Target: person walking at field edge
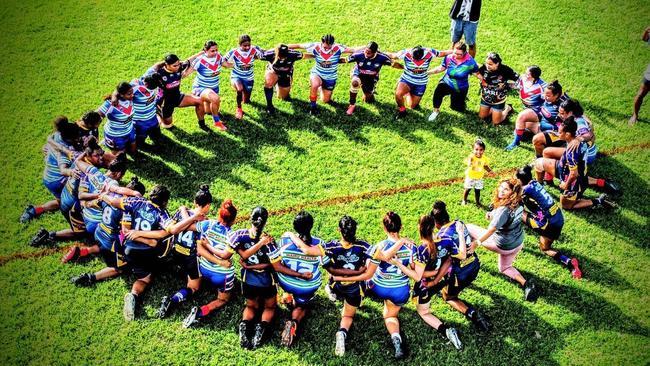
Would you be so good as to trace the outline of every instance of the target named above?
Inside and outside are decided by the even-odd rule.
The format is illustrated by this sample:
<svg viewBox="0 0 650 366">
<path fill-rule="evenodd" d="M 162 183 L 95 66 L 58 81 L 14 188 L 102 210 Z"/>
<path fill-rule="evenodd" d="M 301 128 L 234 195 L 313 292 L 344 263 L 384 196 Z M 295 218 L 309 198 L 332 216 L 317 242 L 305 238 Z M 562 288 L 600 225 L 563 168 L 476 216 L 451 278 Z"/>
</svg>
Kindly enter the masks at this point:
<svg viewBox="0 0 650 366">
<path fill-rule="evenodd" d="M 629 125 L 633 125 L 637 122 L 638 116 L 639 111 L 645 97 L 650 89 L 650 63 L 649 63 L 644 73 L 642 83 L 638 92 L 634 100 L 634 111 L 629 121 Z M 643 41 L 650 45 L 650 27 L 647 27 L 644 32 L 642 38 Z"/>
<path fill-rule="evenodd" d="M 451 42 L 452 46 L 456 43 L 460 41 L 464 34 L 465 42 L 469 47 L 469 54 L 474 58 L 476 54 L 476 36 L 478 24 L 480 16 L 481 4 L 482 0 L 454 0 L 449 15 L 451 19 L 451 25 L 450 29 L 451 35 Z"/>
</svg>

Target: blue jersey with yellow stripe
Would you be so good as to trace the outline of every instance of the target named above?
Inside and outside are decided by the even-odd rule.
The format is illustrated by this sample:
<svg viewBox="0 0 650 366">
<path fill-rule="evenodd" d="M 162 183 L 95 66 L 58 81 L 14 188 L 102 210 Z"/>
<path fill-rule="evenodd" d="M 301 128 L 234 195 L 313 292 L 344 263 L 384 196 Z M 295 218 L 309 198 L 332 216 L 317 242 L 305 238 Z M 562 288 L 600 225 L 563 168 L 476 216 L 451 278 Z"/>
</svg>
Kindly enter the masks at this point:
<svg viewBox="0 0 650 366">
<path fill-rule="evenodd" d="M 399 267 L 388 262 L 380 261 L 376 258 L 371 261 L 379 266 L 373 276 L 372 281 L 375 285 L 386 289 L 397 288 L 408 286 L 409 282 L 409 277 L 401 271 Z M 413 245 L 402 244 L 401 248 L 396 252 L 396 258 L 405 266 L 423 265 L 418 255 L 417 247 Z M 386 239 L 376 245 L 376 250 L 387 251 L 397 243 L 390 239 Z"/>
<path fill-rule="evenodd" d="M 202 234 L 197 231 L 190 230 L 186 230 L 180 232 L 173 237 L 173 248 L 176 253 L 186 256 L 196 256 L 197 252 L 197 243 Z M 173 224 L 183 220 L 184 218 L 180 209 L 175 212 L 170 221 L 170 224 Z M 193 215 L 193 211 L 187 211 L 189 216 Z"/>
<path fill-rule="evenodd" d="M 100 245 L 104 249 L 113 251 L 117 251 L 117 245 L 119 245 L 119 234 L 120 234 L 123 222 L 128 219 L 122 210 L 113 207 L 105 202 L 101 202 L 101 221 L 97 227 L 94 234 L 95 239 Z M 109 193 L 108 195 L 113 198 L 121 196 L 115 193 Z"/>
<path fill-rule="evenodd" d="M 308 280 L 290 276 L 281 273 L 277 273 L 279 282 L 284 286 L 292 288 L 296 288 L 302 291 L 314 290 L 320 287 L 322 279 L 321 273 L 319 269 L 320 265 L 326 265 L 330 262 L 323 251 L 322 256 L 309 256 L 303 253 L 297 245 L 287 236 L 283 236 L 279 241 L 277 249 L 271 254 L 270 259 L 272 263 L 280 262 L 285 266 L 295 271 L 302 273 L 312 273 L 312 278 Z M 322 240 L 316 237 L 312 237 L 311 243 L 306 243 L 311 246 L 320 246 L 322 252 Z"/>
<path fill-rule="evenodd" d="M 196 231 L 201 235 L 201 239 L 207 240 L 207 243 L 212 247 L 219 250 L 234 253 L 229 244 L 228 238 L 231 228 L 223 225 L 216 220 L 205 220 L 200 222 L 196 223 Z M 221 274 L 229 277 L 234 275 L 234 266 L 223 267 L 210 261 L 203 257 L 199 257 L 199 266 L 217 274 Z"/>
<path fill-rule="evenodd" d="M 134 129 L 133 120 L 134 109 L 132 100 L 118 100 L 117 105 L 113 105 L 110 100 L 105 100 L 103 104 L 98 108 L 98 112 L 102 113 L 107 118 L 107 122 L 104 125 L 104 134 L 114 137 L 128 136 Z"/>
<path fill-rule="evenodd" d="M 452 258 L 452 269 L 456 271 L 465 266 L 476 261 L 478 262 L 478 257 L 475 253 L 471 255 L 467 254 L 465 259 L 461 260 L 458 256 L 461 243 L 460 240 L 461 234 L 464 238 L 466 254 L 470 249 L 472 241 L 469 231 L 464 223 L 459 220 L 453 220 L 440 228 L 433 241 L 438 245 L 449 247 L 449 254 Z M 459 223 L 462 227 L 462 232 L 459 234 L 457 226 Z"/>
<path fill-rule="evenodd" d="M 81 179 L 74 176 L 67 177 L 66 183 L 61 192 L 60 207 L 61 211 L 67 212 L 74 206 L 79 204 L 78 195 L 80 183 Z"/>
<path fill-rule="evenodd" d="M 557 213 L 560 209 L 553 198 L 545 189 L 541 184 L 534 180 L 523 187 L 522 196 L 523 203 L 526 208 L 534 218 L 535 222 L 544 226 L 548 219 Z"/>
<path fill-rule="evenodd" d="M 577 129 L 576 136 L 581 136 L 581 135 L 594 132 L 590 123 L 584 116 L 574 117 L 577 124 Z M 593 142 L 589 142 L 585 144 L 587 144 L 587 148 L 585 152 L 585 159 L 587 163 L 591 163 L 595 160 L 598 150 L 597 145 Z"/>
<path fill-rule="evenodd" d="M 439 51 L 432 48 L 424 48 L 424 56 L 419 60 L 415 60 L 412 53 L 414 49 L 407 49 L 403 50 L 398 53 L 398 58 L 402 60 L 404 64 L 404 69 L 400 79 L 409 83 L 416 85 L 426 85 L 428 82 L 428 76 L 427 72 L 434 58 L 439 56 Z"/>
<path fill-rule="evenodd" d="M 315 65 L 311 70 L 311 74 L 319 75 L 323 80 L 337 81 L 337 69 L 343 55 L 343 53 L 347 47 L 343 45 L 335 43 L 329 50 L 325 50 L 320 43 L 311 43 L 306 48 L 306 52 L 314 56 Z"/>
<path fill-rule="evenodd" d="M 100 193 L 105 185 L 119 185 L 116 181 L 106 176 L 97 168 L 91 165 L 84 173 L 81 180 L 79 188 L 79 192 L 84 193 Z M 85 223 L 100 223 L 102 220 L 102 207 L 97 203 L 83 208 L 82 212 Z"/>
</svg>

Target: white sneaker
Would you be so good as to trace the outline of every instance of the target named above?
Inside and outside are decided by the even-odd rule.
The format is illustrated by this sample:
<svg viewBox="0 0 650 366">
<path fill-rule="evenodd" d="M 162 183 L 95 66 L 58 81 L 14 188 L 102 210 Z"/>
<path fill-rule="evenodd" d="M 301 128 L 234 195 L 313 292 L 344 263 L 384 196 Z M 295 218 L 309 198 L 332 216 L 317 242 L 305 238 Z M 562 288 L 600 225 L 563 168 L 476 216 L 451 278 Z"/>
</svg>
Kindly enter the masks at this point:
<svg viewBox="0 0 650 366">
<path fill-rule="evenodd" d="M 457 350 L 461 350 L 462 348 L 462 344 L 458 336 L 456 329 L 452 327 L 450 327 L 446 329 L 446 335 L 449 340 L 452 344 Z"/>
<path fill-rule="evenodd" d="M 336 341 L 335 348 L 335 355 L 340 357 L 344 355 L 345 353 L 345 333 L 342 331 L 337 331 L 336 335 L 335 336 Z"/>
<path fill-rule="evenodd" d="M 429 115 L 428 120 L 429 122 L 430 120 L 430 122 L 435 120 L 439 114 L 439 112 L 434 111 Z"/>
<path fill-rule="evenodd" d="M 128 321 L 133 321 L 135 318 L 135 313 L 136 301 L 135 297 L 132 293 L 128 292 L 124 297 L 124 303 L 123 314 L 125 321 L 130 322 Z"/>
</svg>

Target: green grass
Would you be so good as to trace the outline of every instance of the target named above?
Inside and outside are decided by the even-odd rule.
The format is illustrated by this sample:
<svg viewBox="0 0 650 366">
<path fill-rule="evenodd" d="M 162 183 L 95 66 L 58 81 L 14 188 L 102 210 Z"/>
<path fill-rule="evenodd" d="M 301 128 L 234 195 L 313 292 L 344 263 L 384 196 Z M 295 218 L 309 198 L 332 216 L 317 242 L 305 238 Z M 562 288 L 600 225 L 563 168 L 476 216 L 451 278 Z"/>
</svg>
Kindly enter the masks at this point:
<svg viewBox="0 0 650 366">
<path fill-rule="evenodd" d="M 374 38 L 388 52 L 421 44 L 439 49 L 448 47 L 448 2 L 403 1 L 397 2 L 364 1 L 299 3 L 262 1 L 218 2 L 181 1 L 165 4 L 138 0 L 122 4 L 107 2 L 10 2 L 0 9 L 0 46 L 6 71 L 0 74 L 0 151 L 2 197 L 0 211 L 0 257 L 35 251 L 26 244 L 38 227 L 65 228 L 61 215 L 48 215 L 24 227 L 16 222 L 25 204 L 51 199 L 40 181 L 43 164 L 40 150 L 56 114 L 77 118 L 83 111 L 96 108 L 117 82 L 138 76 L 169 51 L 185 57 L 196 52 L 207 38 L 216 39 L 222 53 L 235 46 L 238 34 L 246 32 L 264 49 L 278 43 L 317 41 L 323 33 L 333 33 L 340 42 L 354 47 Z M 165 131 L 165 145 L 138 156 L 130 170 L 149 186 L 159 182 L 173 191 L 172 208 L 189 203 L 199 183 L 208 183 L 219 198 L 232 197 L 243 215 L 258 203 L 274 210 L 306 204 L 317 220 L 315 234 L 327 239 L 336 237 L 336 223 L 342 214 L 350 214 L 360 222 L 359 235 L 374 243 L 382 239 L 380 218 L 389 208 L 402 214 L 406 234 L 415 238 L 417 218 L 438 198 L 447 201 L 452 215 L 484 226 L 483 212 L 471 206 L 459 207 L 460 184 L 316 207 L 309 202 L 463 176 L 462 162 L 476 136 L 484 138 L 496 170 L 518 167 L 534 157 L 528 145 L 510 154 L 502 151 L 511 138 L 512 124 L 493 129 L 474 115 L 450 112 L 445 101 L 443 113 L 434 124 L 426 121 L 437 76 L 433 78 L 423 99 L 423 111 L 410 113 L 405 121 L 393 122 L 393 91 L 399 70 L 383 69 L 377 105 L 360 104 L 354 117 L 344 119 L 350 66 L 341 65 L 334 107 L 326 106 L 316 119 L 306 114 L 310 60 L 296 64 L 292 103 L 275 102 L 281 114 L 271 119 L 263 112 L 262 74 L 265 64 L 257 64 L 253 104 L 245 106 L 245 121 L 234 122 L 234 93 L 222 77 L 222 110 L 230 132 L 206 134 L 198 129 L 191 110 L 175 111 L 176 130 Z M 520 290 L 498 273 L 495 254 L 481 251 L 482 270 L 477 281 L 462 296 L 488 313 L 496 327 L 489 335 L 480 334 L 437 297 L 432 304 L 434 314 L 459 328 L 466 350 L 457 352 L 419 319 L 411 303 L 399 315 L 412 349 L 409 363 L 516 364 L 647 364 L 650 357 L 648 242 L 650 206 L 640 198 L 650 196 L 647 150 L 638 149 L 598 160 L 594 174 L 617 178 L 625 190 L 618 212 L 567 213 L 564 233 L 555 246 L 581 259 L 586 278 L 578 282 L 536 249 L 536 236 L 528 232 L 525 249 L 515 263 L 525 274 L 537 278 L 545 293 L 536 304 L 522 302 Z M 126 325 L 121 318 L 122 297 L 133 279 L 126 277 L 81 290 L 66 282 L 71 275 L 103 267 L 100 259 L 62 267 L 57 254 L 36 259 L 13 260 L 0 267 L 0 363 L 5 364 L 139 363 L 146 364 L 339 364 L 380 364 L 391 358 L 379 304 L 367 300 L 354 324 L 348 358 L 333 358 L 333 336 L 338 326 L 339 308 L 320 294 L 296 348 L 284 350 L 276 339 L 257 352 L 240 351 L 235 331 L 244 303 L 238 291 L 230 305 L 199 330 L 180 330 L 180 322 L 192 306 L 214 296 L 209 288 L 165 321 L 153 318 L 160 297 L 183 284 L 170 274 L 158 279 L 146 295 L 139 321 Z M 646 25 L 636 14 L 649 14 L 650 4 L 634 1 L 613 2 L 605 0 L 587 2 L 494 0 L 485 3 L 478 38 L 479 55 L 498 50 L 506 64 L 521 72 L 530 63 L 542 66 L 544 80 L 559 79 L 569 94 L 581 101 L 595 124 L 601 150 L 650 142 L 648 102 L 641 110 L 641 122 L 630 128 L 626 122 L 650 51 L 639 39 Z M 293 213 L 272 217 L 267 228 L 276 236 L 290 228 Z M 469 110 L 478 110 L 476 84 L 472 81 Z M 488 179 L 482 201 L 487 202 L 496 182 Z M 183 81 L 183 91 L 189 91 L 191 80 Z M 289 313 L 282 309 L 277 319 L 285 319 Z"/>
</svg>

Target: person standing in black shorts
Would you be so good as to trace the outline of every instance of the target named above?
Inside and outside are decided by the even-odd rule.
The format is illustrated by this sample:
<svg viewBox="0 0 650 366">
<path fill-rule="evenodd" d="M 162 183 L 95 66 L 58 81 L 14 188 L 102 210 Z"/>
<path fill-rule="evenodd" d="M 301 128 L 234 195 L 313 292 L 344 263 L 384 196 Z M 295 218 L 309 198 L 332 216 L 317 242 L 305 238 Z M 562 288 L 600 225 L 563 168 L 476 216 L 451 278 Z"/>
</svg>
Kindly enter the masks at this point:
<svg viewBox="0 0 650 366">
<path fill-rule="evenodd" d="M 267 112 L 271 114 L 275 114 L 275 108 L 273 105 L 273 89 L 277 84 L 277 95 L 279 99 L 286 100 L 290 98 L 294 65 L 296 61 L 303 59 L 303 53 L 289 49 L 286 44 L 280 44 L 275 49 L 269 50 L 264 52 L 262 59 L 269 62 L 265 75 L 265 82 L 264 89 L 267 105 Z"/>
<path fill-rule="evenodd" d="M 192 72 L 191 64 L 203 51 L 191 57 L 185 61 L 181 61 L 177 55 L 173 54 L 169 54 L 165 56 L 164 61 L 153 66 L 147 71 L 146 75 L 154 73 L 160 74 L 162 95 L 158 102 L 160 107 L 159 116 L 160 125 L 164 128 L 171 128 L 173 125 L 173 113 L 176 107 L 185 107 L 194 106 L 200 129 L 208 129 L 204 119 L 205 112 L 201 98 L 190 94 L 185 94 L 180 91 L 181 80 Z"/>
</svg>

